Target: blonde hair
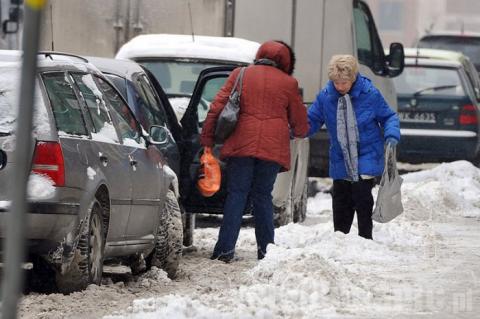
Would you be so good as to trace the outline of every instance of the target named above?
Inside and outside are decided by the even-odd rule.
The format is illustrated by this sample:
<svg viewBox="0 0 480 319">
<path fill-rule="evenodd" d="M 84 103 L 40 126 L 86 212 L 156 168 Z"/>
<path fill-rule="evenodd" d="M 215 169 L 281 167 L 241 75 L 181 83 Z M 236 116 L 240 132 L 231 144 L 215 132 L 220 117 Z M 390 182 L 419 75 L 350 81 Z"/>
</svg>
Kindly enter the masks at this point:
<svg viewBox="0 0 480 319">
<path fill-rule="evenodd" d="M 333 81 L 340 80 L 346 80 L 354 82 L 356 78 L 358 71 L 358 61 L 354 56 L 350 55 L 333 55 L 328 65 L 328 75 L 329 79 Z"/>
</svg>

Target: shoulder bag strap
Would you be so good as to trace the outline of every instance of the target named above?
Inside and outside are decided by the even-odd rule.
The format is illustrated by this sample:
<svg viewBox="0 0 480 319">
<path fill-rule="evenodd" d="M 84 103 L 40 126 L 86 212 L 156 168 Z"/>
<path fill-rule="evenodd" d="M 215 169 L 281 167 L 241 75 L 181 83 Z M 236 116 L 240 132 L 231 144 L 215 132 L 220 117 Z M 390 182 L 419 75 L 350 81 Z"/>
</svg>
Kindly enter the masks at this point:
<svg viewBox="0 0 480 319">
<path fill-rule="evenodd" d="M 241 93 L 241 89 L 243 80 L 243 75 L 245 71 L 245 67 L 242 67 L 236 79 L 231 91 L 230 96 L 236 91 L 239 91 L 239 97 Z M 237 87 L 240 82 L 240 90 L 237 89 Z"/>
<path fill-rule="evenodd" d="M 246 68 L 247 67 L 242 67 L 242 68 L 239 75 L 240 80 L 239 81 L 239 90 L 238 88 L 239 95 L 239 99 L 240 97 L 242 92 L 243 80 L 244 75 Z"/>
</svg>

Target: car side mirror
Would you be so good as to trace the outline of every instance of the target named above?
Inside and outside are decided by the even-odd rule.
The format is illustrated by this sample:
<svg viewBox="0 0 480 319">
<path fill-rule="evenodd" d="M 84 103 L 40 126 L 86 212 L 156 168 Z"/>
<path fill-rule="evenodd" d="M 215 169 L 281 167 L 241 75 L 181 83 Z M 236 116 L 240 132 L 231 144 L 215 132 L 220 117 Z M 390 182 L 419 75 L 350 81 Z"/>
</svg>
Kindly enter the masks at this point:
<svg viewBox="0 0 480 319">
<path fill-rule="evenodd" d="M 401 74 L 403 71 L 405 63 L 405 58 L 403 44 L 395 42 L 390 44 L 389 54 L 386 58 L 387 62 L 387 73 L 389 77 L 395 77 Z"/>
<path fill-rule="evenodd" d="M 150 142 L 155 145 L 160 144 L 165 144 L 169 139 L 170 133 L 168 129 L 166 127 L 158 125 L 152 125 L 149 130 Z"/>
</svg>

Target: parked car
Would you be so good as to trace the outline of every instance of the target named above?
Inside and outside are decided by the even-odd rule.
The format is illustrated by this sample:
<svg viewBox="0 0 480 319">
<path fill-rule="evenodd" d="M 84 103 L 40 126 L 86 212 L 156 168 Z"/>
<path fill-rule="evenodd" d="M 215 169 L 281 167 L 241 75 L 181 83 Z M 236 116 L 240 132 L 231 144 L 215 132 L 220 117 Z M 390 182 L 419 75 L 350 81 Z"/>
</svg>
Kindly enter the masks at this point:
<svg viewBox="0 0 480 319">
<path fill-rule="evenodd" d="M 150 127 L 156 127 L 154 133 L 157 134 L 155 138 L 165 139 L 165 143 L 159 143 L 155 145 L 163 155 L 166 161 L 175 174 L 173 184 L 181 198 L 181 193 L 179 189 L 177 176 L 180 176 L 182 140 L 182 129 L 163 89 L 154 76 L 146 69 L 135 62 L 128 60 L 121 60 L 108 58 L 88 57 L 89 62 L 95 65 L 117 89 L 128 103 L 130 109 L 138 120 L 145 131 L 150 131 Z M 183 244 L 190 247 L 193 243 L 194 215 L 186 212 L 182 207 L 183 233 Z"/>
<path fill-rule="evenodd" d="M 436 32 L 422 36 L 416 45 L 420 48 L 425 48 L 440 49 L 460 52 L 469 57 L 472 61 L 478 71 L 480 71 L 480 33 L 464 32 Z"/>
<path fill-rule="evenodd" d="M 104 262 L 115 261 L 131 266 L 133 272 L 142 271 L 142 260 L 146 260 L 146 266 L 156 265 L 166 270 L 171 277 L 175 275 L 181 255 L 182 239 L 180 210 L 172 185 L 172 175 L 165 169 L 166 161 L 155 146 L 167 143 L 167 138 L 162 134 L 154 134 L 161 126 L 151 126 L 149 136 L 144 133 L 121 94 L 114 88 L 100 71 L 83 58 L 54 52 L 39 54 L 34 126 L 35 145 L 31 155 L 32 159 L 28 201 L 31 209 L 28 213 L 27 235 L 29 260 L 33 262 L 33 271 L 37 280 L 53 279 L 59 291 L 67 293 L 84 288 L 91 283 L 100 284 Z M 0 150 L 8 159 L 0 170 L 0 237 L 4 238 L 6 223 L 5 216 L 10 207 L 11 172 L 15 164 L 11 156 L 14 150 L 17 86 L 20 66 L 18 62 L 3 62 L 0 66 Z M 11 53 L 0 53 L 0 61 L 11 61 Z"/>
<path fill-rule="evenodd" d="M 200 156 L 202 152 L 199 137 L 203 123 L 211 102 L 234 68 L 247 65 L 253 62 L 259 43 L 237 38 L 195 36 L 195 41 L 187 35 L 151 34 L 138 36 L 126 43 L 117 53 L 116 58 L 134 60 L 149 69 L 165 89 L 173 107 L 176 108 L 182 128 L 183 149 L 182 158 L 183 163 L 179 179 L 183 205 L 188 213 L 223 213 L 223 204 L 226 194 L 225 182 L 219 192 L 211 197 L 203 197 L 195 187 Z M 283 225 L 293 221 L 303 221 L 306 215 L 309 145 L 309 139 L 296 139 L 291 141 L 291 171 L 278 174 L 272 193 L 276 225 Z M 213 150 L 218 156 L 221 145 L 217 145 Z M 184 98 L 178 104 L 177 98 Z M 251 208 L 247 204 L 247 212 Z"/>
<path fill-rule="evenodd" d="M 470 60 L 461 53 L 449 51 L 413 48 L 405 50 L 406 59 L 404 72 L 394 80 L 398 96 L 398 113 L 400 120 L 402 138 L 398 148 L 399 160 L 413 163 L 426 162 L 450 161 L 463 159 L 471 161 L 478 165 L 480 161 L 480 144 L 479 140 L 480 124 L 479 119 L 480 113 L 479 102 L 480 96 L 479 77 Z"/>
</svg>

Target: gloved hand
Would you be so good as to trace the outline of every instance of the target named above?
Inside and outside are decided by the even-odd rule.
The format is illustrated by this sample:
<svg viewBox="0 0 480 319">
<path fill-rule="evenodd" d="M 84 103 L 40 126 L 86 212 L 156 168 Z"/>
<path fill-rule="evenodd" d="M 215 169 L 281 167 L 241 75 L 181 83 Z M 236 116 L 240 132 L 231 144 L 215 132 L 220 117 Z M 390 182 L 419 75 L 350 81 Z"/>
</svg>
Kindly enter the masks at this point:
<svg viewBox="0 0 480 319">
<path fill-rule="evenodd" d="M 294 140 L 295 139 L 295 135 L 294 134 L 293 129 L 290 128 L 289 130 L 289 134 L 290 140 Z"/>
<path fill-rule="evenodd" d="M 386 139 L 386 144 L 391 146 L 394 147 L 398 144 L 398 141 L 394 138 L 390 137 Z"/>
</svg>

